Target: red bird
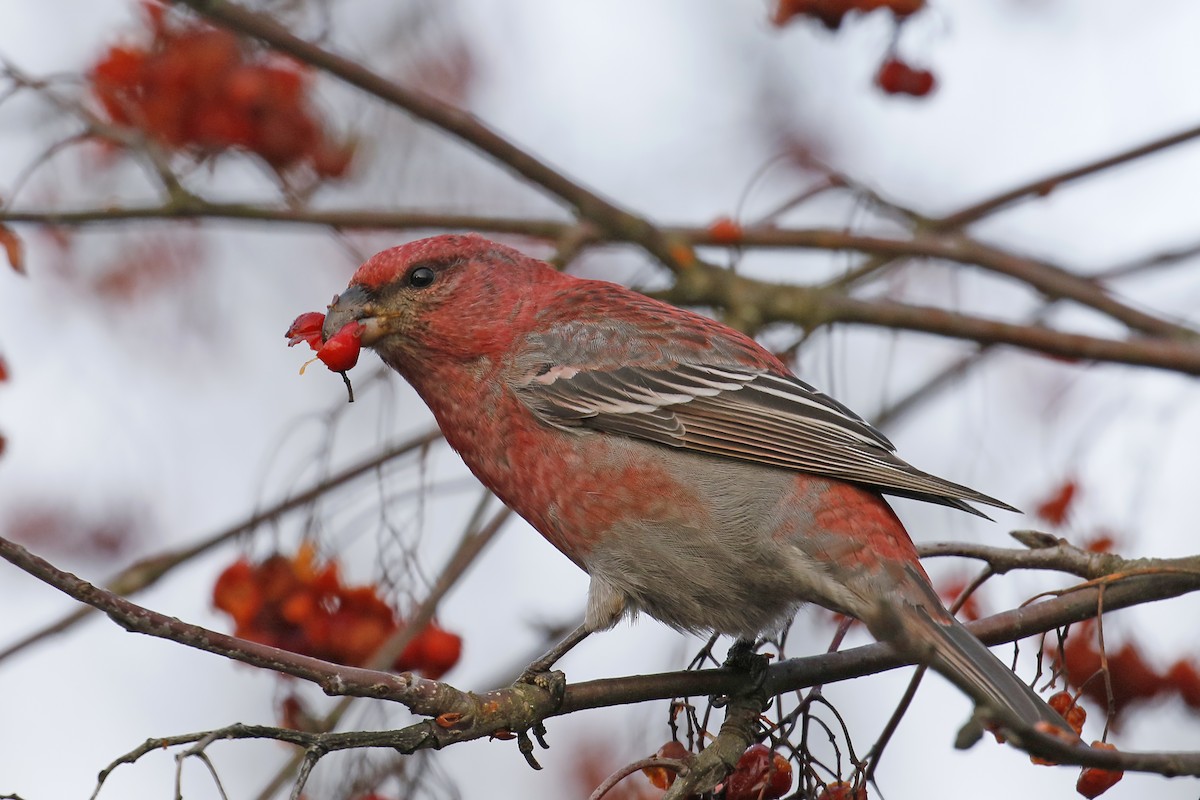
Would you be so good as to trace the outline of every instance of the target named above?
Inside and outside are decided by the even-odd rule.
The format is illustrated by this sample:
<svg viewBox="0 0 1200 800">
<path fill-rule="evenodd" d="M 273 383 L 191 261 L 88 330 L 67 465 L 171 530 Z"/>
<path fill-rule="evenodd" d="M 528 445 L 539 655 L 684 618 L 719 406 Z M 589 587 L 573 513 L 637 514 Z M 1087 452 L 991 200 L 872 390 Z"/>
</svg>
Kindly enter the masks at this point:
<svg viewBox="0 0 1200 800">
<path fill-rule="evenodd" d="M 745 639 L 780 629 L 806 601 L 855 617 L 872 633 L 939 671 L 974 699 L 988 716 L 1006 724 L 1066 723 L 947 612 L 933 590 L 909 536 L 882 494 L 902 495 L 979 514 L 967 501 L 1010 509 L 996 499 L 916 469 L 895 456 L 889 439 L 847 408 L 794 376 L 782 362 L 750 338 L 718 322 L 644 296 L 614 283 L 579 279 L 478 235 L 447 236 L 418 241 L 378 253 L 359 268 L 346 291 L 332 302 L 322 330 L 325 340 L 354 320 L 363 325 L 361 340 L 413 386 L 433 412 L 447 440 L 481 481 L 591 577 L 584 630 L 601 630 L 641 611 L 681 631 L 727 634 Z"/>
</svg>

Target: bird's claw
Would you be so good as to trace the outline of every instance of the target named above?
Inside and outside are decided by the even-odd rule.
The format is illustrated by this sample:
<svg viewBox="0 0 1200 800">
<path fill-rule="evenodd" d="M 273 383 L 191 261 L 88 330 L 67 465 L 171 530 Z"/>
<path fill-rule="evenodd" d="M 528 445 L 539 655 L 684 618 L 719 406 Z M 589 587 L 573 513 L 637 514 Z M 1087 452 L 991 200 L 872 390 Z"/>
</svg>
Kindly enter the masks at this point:
<svg viewBox="0 0 1200 800">
<path fill-rule="evenodd" d="M 538 669 L 537 661 L 524 670 L 513 685 L 531 685 L 547 693 L 551 698 L 555 708 L 560 706 L 565 694 L 566 678 L 562 671 Z M 547 730 L 541 721 L 535 723 L 527 730 L 517 733 L 518 746 L 519 750 L 531 768 L 538 770 L 543 769 L 534 756 L 533 739 L 543 749 L 550 749 L 546 740 Z"/>
<path fill-rule="evenodd" d="M 522 731 L 517 734 L 518 746 L 520 752 L 530 767 L 535 770 L 541 770 L 543 766 L 535 759 L 533 742 L 530 737 L 531 732 L 541 749 L 550 749 L 546 739 L 547 732 L 543 723 L 539 722 L 526 731 Z"/>
<path fill-rule="evenodd" d="M 565 674 L 559 670 L 538 670 L 536 664 L 528 666 L 515 681 L 514 686 L 523 684 L 534 686 L 548 693 L 553 700 L 556 708 L 560 704 L 565 694 L 566 682 Z"/>
</svg>

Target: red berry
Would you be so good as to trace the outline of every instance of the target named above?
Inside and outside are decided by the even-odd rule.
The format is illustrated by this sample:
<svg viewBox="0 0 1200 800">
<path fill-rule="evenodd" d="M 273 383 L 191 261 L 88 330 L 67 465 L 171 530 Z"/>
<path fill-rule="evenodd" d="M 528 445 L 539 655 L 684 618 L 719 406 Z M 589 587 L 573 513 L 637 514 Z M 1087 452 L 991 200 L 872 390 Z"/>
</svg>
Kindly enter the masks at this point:
<svg viewBox="0 0 1200 800">
<path fill-rule="evenodd" d="M 1062 526 L 1067 519 L 1069 511 L 1078 491 L 1078 485 L 1076 481 L 1068 479 L 1058 486 L 1054 493 L 1037 506 L 1034 513 L 1044 521 L 1053 526 Z"/>
<path fill-rule="evenodd" d="M 774 800 L 783 796 L 790 790 L 792 782 L 792 769 L 789 761 L 762 744 L 755 744 L 745 751 L 726 782 L 725 794 L 726 800 Z"/>
<path fill-rule="evenodd" d="M 456 665 L 461 655 L 462 647 L 462 640 L 460 636 L 440 628 L 432 622 L 421 634 L 424 640 L 421 652 L 423 663 L 419 665 L 419 670 L 427 677 L 436 681 Z"/>
<path fill-rule="evenodd" d="M 308 312 L 300 315 L 294 320 L 285 335 L 289 339 L 288 346 L 293 346 L 302 341 L 306 342 L 315 351 L 320 349 L 322 343 L 321 339 L 324 316 L 321 312 Z"/>
<path fill-rule="evenodd" d="M 915 69 L 900 59 L 890 58 L 881 65 L 876 76 L 876 84 L 888 94 L 906 94 L 916 97 L 924 96 L 930 93 L 935 85 L 935 79 L 933 73 L 927 70 Z"/>
<path fill-rule="evenodd" d="M 1166 677 L 1175 690 L 1186 703 L 1193 709 L 1200 708 L 1200 669 L 1192 662 L 1181 659 L 1172 666 Z"/>
<path fill-rule="evenodd" d="M 1122 770 L 1110 770 L 1094 767 L 1087 767 L 1082 770 L 1077 782 L 1076 789 L 1079 794 L 1090 799 L 1098 796 L 1106 791 L 1122 779 L 1124 774 Z M 1115 746 L 1104 742 L 1097 741 L 1092 743 L 1092 748 L 1111 750 L 1116 750 Z"/>
<path fill-rule="evenodd" d="M 818 796 L 816 800 L 867 800 L 867 794 L 866 787 L 860 785 L 856 789 L 854 785 L 848 782 L 838 781 L 838 782 L 827 784 Z"/>
<path fill-rule="evenodd" d="M 338 145 L 326 140 L 312 154 L 313 168 L 319 176 L 336 179 L 345 177 L 349 170 L 356 151 L 356 145 L 352 140 Z"/>
<path fill-rule="evenodd" d="M 317 357 L 331 370 L 337 372 L 344 372 L 352 368 L 357 362 L 361 347 L 361 337 L 362 327 L 360 323 L 352 321 L 343 326 L 339 331 L 328 339 L 317 351 Z"/>
<path fill-rule="evenodd" d="M 653 786 L 664 791 L 674 783 L 676 776 L 674 770 L 661 766 L 651 766 L 642 770 Z M 666 743 L 655 752 L 655 757 L 682 761 L 690 757 L 690 753 L 683 744 L 672 739 Z"/>
<path fill-rule="evenodd" d="M 1071 694 L 1066 691 L 1060 691 L 1050 697 L 1047 702 L 1057 713 L 1065 719 L 1070 727 L 1078 734 L 1082 732 L 1083 725 L 1086 720 L 1086 710 L 1077 704 Z"/>
<path fill-rule="evenodd" d="M 743 235 L 743 228 L 731 218 L 722 216 L 713 221 L 708 227 L 708 232 L 713 241 L 718 244 L 736 244 L 742 241 Z"/>
</svg>

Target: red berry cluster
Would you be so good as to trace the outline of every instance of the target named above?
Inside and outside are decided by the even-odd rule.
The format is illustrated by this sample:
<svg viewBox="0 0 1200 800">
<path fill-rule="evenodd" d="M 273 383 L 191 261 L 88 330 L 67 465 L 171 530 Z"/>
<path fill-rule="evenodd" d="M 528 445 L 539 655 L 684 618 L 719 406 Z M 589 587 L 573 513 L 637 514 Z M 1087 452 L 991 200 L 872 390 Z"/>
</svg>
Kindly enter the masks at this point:
<svg viewBox="0 0 1200 800">
<path fill-rule="evenodd" d="M 279 173 L 307 164 L 319 178 L 341 178 L 347 173 L 353 154 L 353 145 L 331 141 L 307 104 L 311 81 L 307 69 L 296 63 L 251 49 L 232 33 L 196 22 L 168 17 L 165 7 L 153 0 L 143 0 L 148 43 L 113 45 L 89 72 L 90 88 L 111 122 L 139 129 L 166 148 L 206 156 L 234 149 L 255 153 Z"/>
<path fill-rule="evenodd" d="M 1108 684 L 1111 684 L 1115 726 L 1132 703 L 1175 695 L 1194 711 L 1200 711 L 1200 667 L 1192 660 L 1180 659 L 1164 672 L 1160 672 L 1146 661 L 1139 647 L 1129 641 L 1106 657 L 1109 676 L 1107 683 L 1102 677 L 1103 663 L 1094 619 L 1073 627 L 1059 655 L 1057 648 L 1048 647 L 1048 653 L 1057 660 L 1068 683 L 1103 708 L 1108 707 Z"/>
<path fill-rule="evenodd" d="M 925 0 L 779 0 L 772 17 L 773 25 L 782 26 L 798 15 L 817 19 L 830 29 L 837 29 L 846 15 L 853 11 L 868 13 L 877 9 L 888 9 L 897 19 L 903 19 L 924 8 Z"/>
<path fill-rule="evenodd" d="M 1161 671 L 1147 661 L 1140 647 L 1129 641 L 1114 651 L 1110 644 L 1106 659 L 1102 657 L 1095 619 L 1074 626 L 1061 649 L 1049 644 L 1045 650 L 1063 673 L 1068 684 L 1102 708 L 1109 708 L 1108 686 L 1112 688 L 1113 725 L 1119 725 L 1127 709 L 1138 702 L 1173 696 L 1178 697 L 1192 710 L 1200 713 L 1200 666 L 1193 660 L 1180 658 L 1166 670 Z M 1068 522 L 1082 492 L 1080 484 L 1075 479 L 1064 479 L 1035 505 L 1035 514 L 1052 528 L 1061 528 Z M 1094 552 L 1111 552 L 1117 537 L 1110 531 L 1098 529 L 1087 536 L 1081 547 Z M 1102 674 L 1105 662 L 1109 673 L 1107 683 Z"/>
<path fill-rule="evenodd" d="M 319 312 L 307 312 L 298 316 L 292 323 L 285 335 L 290 347 L 302 342 L 307 343 L 316 354 L 316 358 L 322 361 L 332 371 L 344 373 L 356 364 L 360 352 L 362 325 L 356 322 L 348 323 L 326 341 L 322 342 L 322 329 L 325 317 Z"/>
<path fill-rule="evenodd" d="M 213 605 L 233 617 L 237 637 L 350 666 L 362 666 L 402 624 L 391 607 L 380 597 L 376 586 L 346 586 L 341 582 L 337 562 L 319 563 L 313 546 L 305 542 L 292 558 L 277 553 L 255 564 L 242 557 L 224 570 L 213 588 Z M 461 654 L 462 638 L 431 623 L 418 633 L 393 664 L 395 671 L 417 671 L 432 679 L 440 678 L 456 664 Z"/>
<path fill-rule="evenodd" d="M 790 761 L 759 742 L 748 748 L 739 759 L 734 769 L 718 789 L 719 796 L 727 800 L 775 800 L 782 797 L 790 791 L 792 784 L 792 769 Z M 651 766 L 641 770 L 657 789 L 667 790 L 675 783 L 676 775 L 674 770 L 660 766 Z M 672 740 L 660 747 L 654 757 L 671 759 L 687 763 L 693 756 L 682 743 Z"/>
</svg>

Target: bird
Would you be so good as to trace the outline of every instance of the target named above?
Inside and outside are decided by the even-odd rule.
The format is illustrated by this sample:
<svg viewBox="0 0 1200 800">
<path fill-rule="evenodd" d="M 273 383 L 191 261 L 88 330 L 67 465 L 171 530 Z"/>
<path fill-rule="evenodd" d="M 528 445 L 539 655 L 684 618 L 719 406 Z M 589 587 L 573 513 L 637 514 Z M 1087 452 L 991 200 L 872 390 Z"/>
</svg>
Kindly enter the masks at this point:
<svg viewBox="0 0 1200 800">
<path fill-rule="evenodd" d="M 434 415 L 446 440 L 480 481 L 590 577 L 584 623 L 572 642 L 643 613 L 683 632 L 730 635 L 744 642 L 784 628 L 802 606 L 811 603 L 860 620 L 874 637 L 936 670 L 970 697 L 987 720 L 1016 730 L 1047 724 L 1072 736 L 1063 719 L 947 610 L 930 583 L 910 536 L 884 495 L 913 498 L 984 516 L 972 503 L 1016 511 L 1000 500 L 920 470 L 901 459 L 886 436 L 843 404 L 796 377 L 783 361 L 748 336 L 711 318 L 655 299 L 613 282 L 578 278 L 479 234 L 446 234 L 383 250 L 362 264 L 326 311 L 321 335 L 327 340 L 354 322 L 361 341 L 413 387 Z"/>
</svg>

